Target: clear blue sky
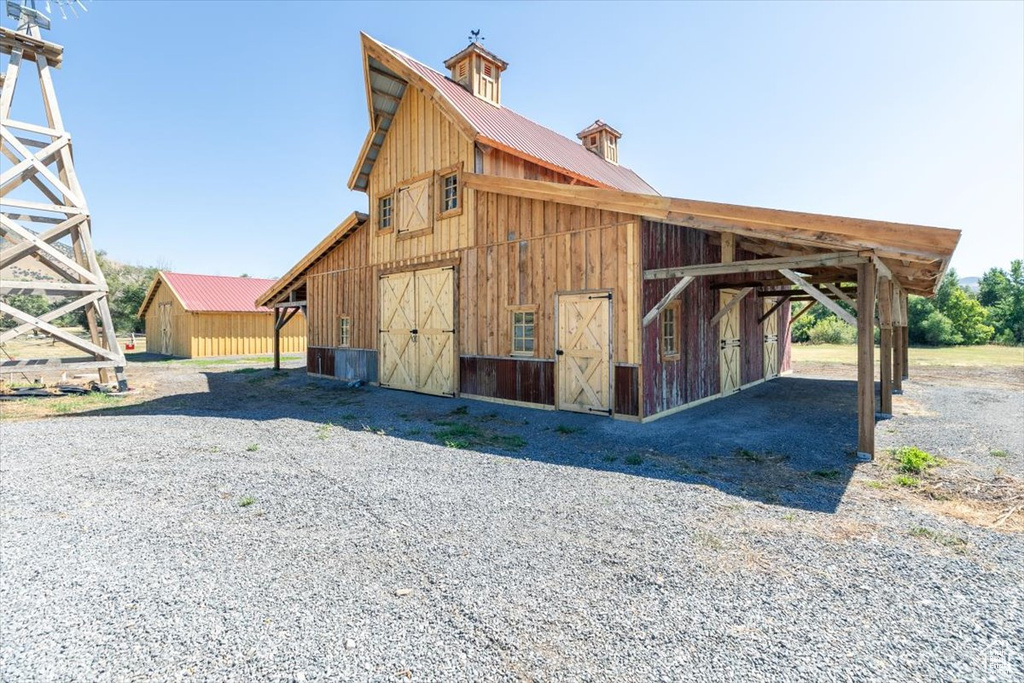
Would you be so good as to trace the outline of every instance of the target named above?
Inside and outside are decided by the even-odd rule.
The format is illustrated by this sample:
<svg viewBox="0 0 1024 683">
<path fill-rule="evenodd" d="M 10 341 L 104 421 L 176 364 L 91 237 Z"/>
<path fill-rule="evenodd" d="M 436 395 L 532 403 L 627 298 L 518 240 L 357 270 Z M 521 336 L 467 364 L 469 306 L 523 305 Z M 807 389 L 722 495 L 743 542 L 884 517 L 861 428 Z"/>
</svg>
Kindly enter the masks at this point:
<svg viewBox="0 0 1024 683">
<path fill-rule="evenodd" d="M 65 121 L 74 138 L 79 174 L 93 211 L 95 242 L 118 260 L 196 273 L 280 276 L 353 209 L 366 209 L 365 195 L 349 192 L 345 184 L 368 126 L 358 42 L 360 29 L 439 69 L 444 59 L 465 46 L 471 28 L 482 28 L 486 47 L 511 63 L 501 87 L 504 104 L 568 136 L 600 117 L 624 133 L 619 156 L 664 195 L 959 228 L 965 231 L 953 264 L 963 276 L 1024 256 L 1024 3 L 565 4 L 343 4 L 323 2 L 96 2 L 78 20 L 56 20 L 47 38 L 65 44 L 65 67 L 56 75 Z"/>
</svg>

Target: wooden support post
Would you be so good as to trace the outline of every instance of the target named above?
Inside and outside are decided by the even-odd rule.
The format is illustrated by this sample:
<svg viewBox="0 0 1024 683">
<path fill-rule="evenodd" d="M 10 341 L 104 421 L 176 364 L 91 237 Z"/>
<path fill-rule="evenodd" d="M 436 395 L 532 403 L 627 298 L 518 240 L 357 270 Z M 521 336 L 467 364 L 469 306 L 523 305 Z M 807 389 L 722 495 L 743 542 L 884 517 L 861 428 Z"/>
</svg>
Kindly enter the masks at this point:
<svg viewBox="0 0 1024 683">
<path fill-rule="evenodd" d="M 909 322 L 908 295 L 904 292 L 901 293 L 902 301 L 902 307 L 905 313 L 904 323 L 902 329 L 903 342 L 901 351 L 903 355 L 902 370 L 902 379 L 909 379 Z"/>
<path fill-rule="evenodd" d="M 857 330 L 858 360 L 858 458 L 871 461 L 874 457 L 875 418 L 874 363 L 873 355 L 874 351 L 873 330 L 875 299 L 875 267 L 871 262 L 858 265 Z"/>
<path fill-rule="evenodd" d="M 903 330 L 907 323 L 907 312 L 903 304 L 903 291 L 897 282 L 893 280 L 893 295 L 892 299 L 894 312 L 893 319 L 893 361 L 892 366 L 893 394 L 902 394 L 902 386 L 904 355 L 903 347 L 904 343 Z"/>
<path fill-rule="evenodd" d="M 893 361 L 893 327 L 892 282 L 890 278 L 884 276 L 878 279 L 878 290 L 877 294 L 879 314 L 880 333 L 880 412 L 882 417 L 892 417 Z"/>
<path fill-rule="evenodd" d="M 280 370 L 280 322 L 283 314 L 283 310 L 279 308 L 274 308 L 274 325 L 273 348 L 274 363 L 273 368 L 275 371 Z"/>
</svg>

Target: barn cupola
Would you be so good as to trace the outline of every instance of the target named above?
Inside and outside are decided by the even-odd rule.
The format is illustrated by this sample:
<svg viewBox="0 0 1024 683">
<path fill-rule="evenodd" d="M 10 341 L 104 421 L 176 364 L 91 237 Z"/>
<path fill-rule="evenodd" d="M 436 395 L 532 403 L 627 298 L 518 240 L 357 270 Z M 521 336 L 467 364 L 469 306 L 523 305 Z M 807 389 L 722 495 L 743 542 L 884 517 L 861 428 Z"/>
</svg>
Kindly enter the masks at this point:
<svg viewBox="0 0 1024 683">
<path fill-rule="evenodd" d="M 500 106 L 500 80 L 501 74 L 509 64 L 482 47 L 479 43 L 474 41 L 461 51 L 445 61 L 444 66 L 451 71 L 451 78 L 477 97 L 494 105 Z"/>
<path fill-rule="evenodd" d="M 618 165 L 618 141 L 622 134 L 599 119 L 577 134 L 585 148 L 612 163 Z"/>
</svg>

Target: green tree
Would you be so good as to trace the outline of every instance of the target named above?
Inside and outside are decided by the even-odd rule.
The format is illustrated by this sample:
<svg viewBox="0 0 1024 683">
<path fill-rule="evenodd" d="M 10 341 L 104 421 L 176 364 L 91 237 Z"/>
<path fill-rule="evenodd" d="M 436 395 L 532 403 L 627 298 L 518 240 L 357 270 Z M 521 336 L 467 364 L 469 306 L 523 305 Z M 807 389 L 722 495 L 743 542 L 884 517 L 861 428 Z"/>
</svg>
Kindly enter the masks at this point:
<svg viewBox="0 0 1024 683">
<path fill-rule="evenodd" d="M 977 300 L 970 297 L 965 289 L 959 286 L 950 291 L 944 306 L 940 310 L 951 322 L 955 335 L 961 339 L 959 343 L 971 345 L 984 344 L 992 338 L 994 333 L 994 328 L 984 323 L 987 316 L 985 308 Z"/>
<path fill-rule="evenodd" d="M 991 318 L 1001 341 L 1009 343 L 1024 344 L 1024 261 L 1016 260 L 1011 263 L 1004 294 L 993 306 L 991 310 Z"/>
<path fill-rule="evenodd" d="M 25 294 L 16 294 L 4 297 L 4 302 L 17 309 L 32 316 L 38 317 L 46 313 L 51 309 L 49 301 L 44 295 Z M 0 314 L 0 329 L 10 329 L 15 327 L 22 322 L 6 314 Z"/>
<path fill-rule="evenodd" d="M 986 307 L 991 307 L 995 306 L 1009 294 L 1011 286 L 1007 272 L 999 268 L 993 267 L 986 272 L 979 281 L 979 288 L 978 299 L 981 304 Z"/>
</svg>

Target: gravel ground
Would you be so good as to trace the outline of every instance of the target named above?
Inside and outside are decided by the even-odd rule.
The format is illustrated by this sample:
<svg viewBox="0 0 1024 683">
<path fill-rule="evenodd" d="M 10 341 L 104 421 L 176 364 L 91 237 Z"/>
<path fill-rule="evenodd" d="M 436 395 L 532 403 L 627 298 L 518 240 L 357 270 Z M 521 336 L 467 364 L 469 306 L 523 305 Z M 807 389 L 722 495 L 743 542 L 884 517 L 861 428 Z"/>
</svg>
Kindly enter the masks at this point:
<svg viewBox="0 0 1024 683">
<path fill-rule="evenodd" d="M 855 441 L 853 385 L 804 377 L 783 379 L 645 426 L 604 419 L 369 389 L 350 390 L 300 373 L 226 368 L 168 376 L 166 396 L 90 415 L 0 424 L 0 672 L 4 681 L 75 680 L 573 680 L 793 680 L 1005 681 L 1024 680 L 1024 537 L 946 515 L 940 506 L 876 483 L 892 475 L 884 462 L 857 465 L 848 454 Z M 956 463 L 942 468 L 980 478 L 1024 473 L 1024 394 L 1014 373 L 997 382 L 910 381 L 891 419 L 878 424 L 879 449 L 914 444 Z"/>
</svg>

